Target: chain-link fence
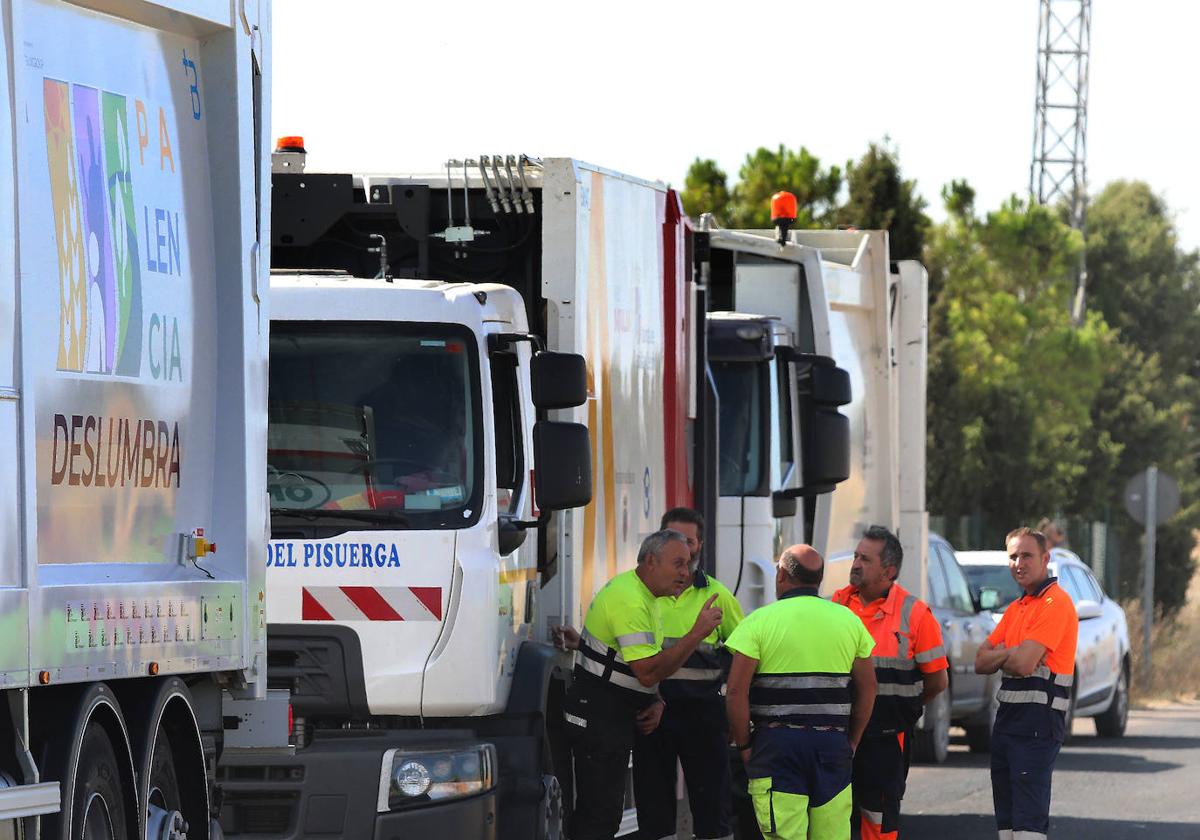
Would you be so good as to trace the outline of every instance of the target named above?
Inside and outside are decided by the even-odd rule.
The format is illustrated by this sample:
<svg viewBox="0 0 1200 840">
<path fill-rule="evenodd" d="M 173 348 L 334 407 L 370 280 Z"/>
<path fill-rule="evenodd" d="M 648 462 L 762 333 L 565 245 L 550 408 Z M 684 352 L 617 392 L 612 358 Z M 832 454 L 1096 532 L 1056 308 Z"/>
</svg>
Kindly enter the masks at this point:
<svg viewBox="0 0 1200 840">
<path fill-rule="evenodd" d="M 1066 534 L 1066 541 L 1061 545 L 1076 554 L 1090 567 L 1107 592 L 1115 596 L 1119 592 L 1123 563 L 1139 563 L 1139 558 L 1123 558 L 1116 529 L 1112 526 L 1111 515 L 1100 521 L 1068 516 L 1049 516 Z M 1026 523 L 1003 523 L 994 521 L 984 512 L 961 517 L 930 516 L 930 529 L 944 537 L 957 550 L 984 550 L 1004 548 L 1004 538 L 1013 528 L 1027 524 L 1032 527 L 1038 524 L 1037 520 Z"/>
</svg>

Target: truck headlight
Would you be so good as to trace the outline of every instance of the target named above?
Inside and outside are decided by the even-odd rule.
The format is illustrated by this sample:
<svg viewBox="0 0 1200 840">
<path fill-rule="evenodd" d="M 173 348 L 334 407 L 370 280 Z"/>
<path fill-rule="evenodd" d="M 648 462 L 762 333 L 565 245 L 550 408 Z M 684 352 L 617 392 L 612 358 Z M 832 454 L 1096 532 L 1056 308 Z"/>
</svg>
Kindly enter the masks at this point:
<svg viewBox="0 0 1200 840">
<path fill-rule="evenodd" d="M 382 762 L 377 810 L 383 812 L 411 805 L 466 797 L 492 790 L 495 785 L 496 753 L 494 745 L 489 743 L 466 745 L 437 750 L 411 750 L 392 748 L 385 753 Z"/>
</svg>

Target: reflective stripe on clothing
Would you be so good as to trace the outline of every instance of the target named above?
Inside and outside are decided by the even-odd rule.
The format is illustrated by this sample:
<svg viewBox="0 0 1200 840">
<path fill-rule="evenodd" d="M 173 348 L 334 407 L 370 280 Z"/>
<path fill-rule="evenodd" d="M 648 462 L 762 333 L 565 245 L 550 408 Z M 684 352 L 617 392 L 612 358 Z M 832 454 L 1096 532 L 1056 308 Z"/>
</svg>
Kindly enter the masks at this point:
<svg viewBox="0 0 1200 840">
<path fill-rule="evenodd" d="M 705 653 L 717 653 L 719 646 L 706 642 L 702 642 L 695 648 L 696 652 Z M 678 637 L 664 637 L 662 643 L 662 648 L 665 650 L 677 645 L 682 639 Z"/>
<path fill-rule="evenodd" d="M 768 718 L 827 717 L 831 716 L 848 719 L 851 707 L 850 703 L 843 704 L 800 704 L 750 705 L 751 715 L 756 718 Z M 839 724 L 833 724 L 831 728 L 839 728 Z"/>
<path fill-rule="evenodd" d="M 689 656 L 679 671 L 662 681 L 660 691 L 665 701 L 702 699 L 718 697 L 731 657 L 722 644 L 732 633 L 743 617 L 740 605 L 729 590 L 717 579 L 697 568 L 694 574 L 693 581 L 680 595 L 658 599 L 658 604 L 662 617 L 664 634 L 663 649 L 673 646 L 693 628 L 700 610 L 709 599 L 716 595 L 714 606 L 722 610 L 723 620 Z"/>
<path fill-rule="evenodd" d="M 673 680 L 701 681 L 719 683 L 723 674 L 722 670 L 718 668 L 712 669 L 682 667 L 666 681 Z"/>
<path fill-rule="evenodd" d="M 604 645 L 585 630 L 580 637 L 580 645 L 576 659 L 576 668 L 624 690 L 636 692 L 640 694 L 653 694 L 656 690 L 654 686 L 645 686 L 640 683 L 617 649 Z"/>
<path fill-rule="evenodd" d="M 919 653 L 914 656 L 915 661 L 922 664 L 931 662 L 939 658 L 946 658 L 946 653 L 944 647 L 940 645 L 927 651 Z"/>
<path fill-rule="evenodd" d="M 632 646 L 642 644 L 654 644 L 656 640 L 654 633 L 648 632 L 635 633 L 620 635 L 616 637 L 617 643 L 622 647 Z"/>
<path fill-rule="evenodd" d="M 754 677 L 755 684 L 762 688 L 795 688 L 799 689 L 818 688 L 847 688 L 850 683 L 850 675 L 827 675 L 806 674 L 802 675 L 763 675 Z"/>
<path fill-rule="evenodd" d="M 724 675 L 719 652 L 721 646 L 702 641 L 689 656 L 682 667 L 664 681 L 663 685 L 669 689 L 663 695 L 669 699 L 680 699 L 690 697 L 709 696 L 718 693 Z M 673 647 L 682 640 L 677 637 L 663 637 L 663 650 Z M 686 681 L 691 686 L 684 686 L 682 682 L 669 687 L 665 685 L 673 681 Z"/>
<path fill-rule="evenodd" d="M 1001 728 L 1016 733 L 1022 728 L 1029 730 L 1026 734 L 1039 734 L 1045 737 L 1062 738 L 1065 734 L 1065 714 L 1070 708 L 1070 690 L 1073 683 L 1073 674 L 1052 674 L 1046 666 L 1040 666 L 1029 676 L 1023 678 L 1005 674 L 996 697 L 1000 704 L 997 713 L 997 720 Z"/>
<path fill-rule="evenodd" d="M 1042 662 L 1030 676 L 1022 678 L 1005 674 L 1001 682 L 1000 702 L 994 731 L 1017 735 L 1049 738 L 1060 741 L 1065 737 L 1065 713 L 1069 709 L 1078 631 L 1078 617 L 1069 595 L 1052 578 L 1046 578 L 1034 593 L 1027 593 L 1007 607 L 999 624 L 987 639 L 992 645 L 1015 649 L 1026 641 L 1034 641 L 1046 649 Z"/>
<path fill-rule="evenodd" d="M 923 683 L 911 684 L 904 684 L 889 682 L 887 683 L 877 683 L 877 697 L 919 698 L 922 694 L 924 689 Z"/>
<path fill-rule="evenodd" d="M 776 602 L 756 610 L 741 623 L 727 642 L 727 648 L 758 662 L 749 686 L 749 700 L 752 718 L 760 724 L 782 723 L 819 727 L 846 728 L 851 704 L 850 672 L 855 661 L 870 656 L 873 644 L 861 622 L 847 608 L 819 599 L 814 588 L 792 589 Z"/>
<path fill-rule="evenodd" d="M 756 674 L 752 679 L 749 689 L 750 711 L 752 718 L 760 722 L 775 722 L 844 728 L 848 726 L 851 702 L 850 678 L 848 674 Z"/>
<path fill-rule="evenodd" d="M 892 583 L 883 597 L 864 604 L 857 587 L 847 586 L 835 593 L 832 600 L 849 608 L 862 622 L 876 643 L 872 658 L 878 685 L 877 697 L 865 736 L 874 737 L 910 730 L 922 714 L 923 674 L 945 670 L 948 666 L 939 624 L 926 604 L 905 590 L 897 583 Z"/>
</svg>

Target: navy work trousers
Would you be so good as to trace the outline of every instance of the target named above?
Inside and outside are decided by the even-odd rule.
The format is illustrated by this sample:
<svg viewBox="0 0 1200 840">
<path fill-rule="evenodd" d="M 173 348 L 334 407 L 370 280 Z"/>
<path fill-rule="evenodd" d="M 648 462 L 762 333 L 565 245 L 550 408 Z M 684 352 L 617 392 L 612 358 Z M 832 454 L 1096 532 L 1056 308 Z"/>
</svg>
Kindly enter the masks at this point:
<svg viewBox="0 0 1200 840">
<path fill-rule="evenodd" d="M 707 698 L 670 700 L 666 705 L 660 725 L 649 735 L 636 734 L 633 753 L 634 798 L 636 803 L 640 836 L 652 840 L 676 834 L 676 761 L 682 766 L 693 823 L 693 832 L 696 838 L 724 838 L 730 836 L 731 789 L 728 742 L 728 726 L 723 697 L 715 694 Z"/>
<path fill-rule="evenodd" d="M 991 749 L 991 778 L 997 827 L 999 831 L 1025 832 L 1044 836 L 1048 833 L 1051 796 L 1051 778 L 1053 767 L 1062 743 L 1052 738 L 1017 735 L 997 731 L 993 733 Z"/>
</svg>

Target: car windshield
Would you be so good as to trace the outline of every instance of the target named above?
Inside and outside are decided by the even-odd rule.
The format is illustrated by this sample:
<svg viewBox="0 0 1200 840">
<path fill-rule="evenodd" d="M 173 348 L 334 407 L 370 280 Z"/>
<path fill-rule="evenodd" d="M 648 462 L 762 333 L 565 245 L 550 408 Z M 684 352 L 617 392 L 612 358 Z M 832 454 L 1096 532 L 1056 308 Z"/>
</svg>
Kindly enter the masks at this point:
<svg viewBox="0 0 1200 840">
<path fill-rule="evenodd" d="M 1008 566 L 988 565 L 961 565 L 962 569 L 966 575 L 972 590 L 972 595 L 978 600 L 981 587 L 989 587 L 998 591 L 1000 598 L 996 609 L 1001 609 L 1022 596 L 1022 590 L 1012 577 Z"/>
<path fill-rule="evenodd" d="M 417 528 L 461 527 L 479 507 L 482 465 L 477 352 L 471 333 L 451 325 L 302 322 L 274 322 L 270 344 L 268 431 L 268 487 L 274 519 L 333 520 L 378 527 Z"/>
</svg>

